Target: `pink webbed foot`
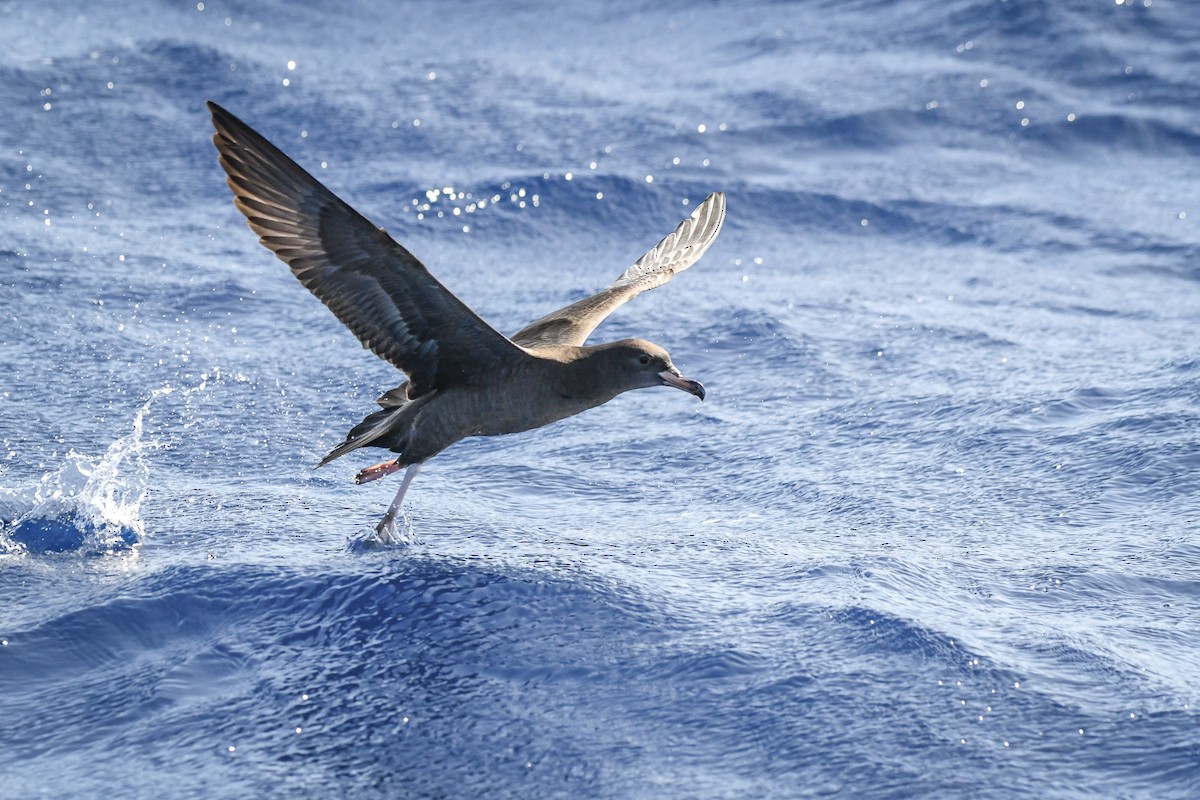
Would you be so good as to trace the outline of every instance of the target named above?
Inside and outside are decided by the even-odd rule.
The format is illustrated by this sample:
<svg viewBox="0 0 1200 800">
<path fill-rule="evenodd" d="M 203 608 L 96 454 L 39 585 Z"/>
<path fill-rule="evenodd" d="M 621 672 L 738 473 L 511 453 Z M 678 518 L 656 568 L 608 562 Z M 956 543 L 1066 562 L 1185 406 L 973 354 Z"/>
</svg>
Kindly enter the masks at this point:
<svg viewBox="0 0 1200 800">
<path fill-rule="evenodd" d="M 401 469 L 397 458 L 376 464 L 363 469 L 355 477 L 355 484 L 362 484 L 379 479 L 398 471 Z"/>
</svg>

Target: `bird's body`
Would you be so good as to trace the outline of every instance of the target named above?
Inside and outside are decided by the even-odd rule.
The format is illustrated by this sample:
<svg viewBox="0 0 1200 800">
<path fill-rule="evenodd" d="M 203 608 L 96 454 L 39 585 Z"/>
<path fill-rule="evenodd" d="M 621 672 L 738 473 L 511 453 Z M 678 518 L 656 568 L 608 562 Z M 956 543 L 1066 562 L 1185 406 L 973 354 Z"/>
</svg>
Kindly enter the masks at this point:
<svg viewBox="0 0 1200 800">
<path fill-rule="evenodd" d="M 604 380 L 608 365 L 623 358 L 637 359 L 652 344 L 633 340 L 592 347 L 555 347 L 530 349 L 530 361 L 502 366 L 487 373 L 487 382 L 468 381 L 446 389 L 436 390 L 377 411 L 362 422 L 367 428 L 351 430 L 345 442 L 329 454 L 323 464 L 362 446 L 382 447 L 401 454 L 401 465 L 423 462 L 463 438 L 474 436 L 493 436 L 521 432 L 545 426 L 603 404 L 625 390 L 661 384 L 656 375 L 637 385 L 623 385 Z"/>
<path fill-rule="evenodd" d="M 362 483 L 408 467 L 404 482 L 377 532 L 386 541 L 394 536 L 394 519 L 400 503 L 420 464 L 465 437 L 509 434 L 534 429 L 588 410 L 632 389 L 670 385 L 704 398 L 703 386 L 682 377 L 662 347 L 634 338 L 601 345 L 585 345 L 587 337 L 610 312 L 641 292 L 662 284 L 697 260 L 719 232 L 724 216 L 724 195 L 713 193 L 693 214 L 605 290 L 540 319 L 508 338 L 497 332 L 443 287 L 414 256 L 325 188 L 269 142 L 224 109 L 209 102 L 216 131 L 214 139 L 238 206 L 255 232 L 367 347 L 405 372 L 409 381 L 379 397 L 379 409 L 350 430 L 345 441 L 327 455 L 321 465 L 361 447 L 380 447 L 398 454 L 397 458 L 365 469 L 357 475 Z"/>
</svg>

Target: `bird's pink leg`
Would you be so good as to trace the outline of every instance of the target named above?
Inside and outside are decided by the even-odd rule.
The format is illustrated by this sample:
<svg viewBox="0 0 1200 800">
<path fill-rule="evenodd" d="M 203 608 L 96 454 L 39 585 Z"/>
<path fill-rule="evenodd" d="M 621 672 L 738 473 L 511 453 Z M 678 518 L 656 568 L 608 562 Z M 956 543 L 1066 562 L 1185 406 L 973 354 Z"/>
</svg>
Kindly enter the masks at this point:
<svg viewBox="0 0 1200 800">
<path fill-rule="evenodd" d="M 355 477 L 355 484 L 361 484 L 373 481 L 391 474 L 401 469 L 398 458 L 376 464 L 363 469 Z"/>
<path fill-rule="evenodd" d="M 375 530 L 381 543 L 386 544 L 395 543 L 399 539 L 394 522 L 408 487 L 419 471 L 420 464 L 411 464 L 407 469 L 399 489 L 387 512 Z M 395 467 L 390 471 L 395 471 L 399 467 Z"/>
</svg>

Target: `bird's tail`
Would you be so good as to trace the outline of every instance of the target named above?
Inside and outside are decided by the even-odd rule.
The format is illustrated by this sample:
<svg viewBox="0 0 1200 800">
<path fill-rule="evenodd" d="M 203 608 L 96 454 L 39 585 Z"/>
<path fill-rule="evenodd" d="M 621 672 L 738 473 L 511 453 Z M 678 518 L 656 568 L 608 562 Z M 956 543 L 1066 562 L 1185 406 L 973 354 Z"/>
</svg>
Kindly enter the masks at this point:
<svg viewBox="0 0 1200 800">
<path fill-rule="evenodd" d="M 399 451 L 398 445 L 403 437 L 395 434 L 402 433 L 401 428 L 406 427 L 401 414 L 401 407 L 388 407 L 370 414 L 350 430 L 343 442 L 329 452 L 321 461 L 318 468 L 356 449 L 372 445 Z"/>
</svg>

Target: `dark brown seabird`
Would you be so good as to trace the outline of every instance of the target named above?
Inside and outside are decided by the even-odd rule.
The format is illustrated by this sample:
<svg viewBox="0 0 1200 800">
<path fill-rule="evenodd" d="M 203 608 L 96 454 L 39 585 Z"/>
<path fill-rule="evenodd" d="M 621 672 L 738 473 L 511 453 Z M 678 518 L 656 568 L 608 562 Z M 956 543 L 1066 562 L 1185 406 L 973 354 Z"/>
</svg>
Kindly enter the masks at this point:
<svg viewBox="0 0 1200 800">
<path fill-rule="evenodd" d="M 216 132 L 213 138 L 237 205 L 262 243 L 288 265 L 299 281 L 331 309 L 368 349 L 404 372 L 409 380 L 376 400 L 382 409 L 366 416 L 319 465 L 366 446 L 388 449 L 399 457 L 361 470 L 355 480 L 361 484 L 407 468 L 396 497 L 376 530 L 381 542 L 395 541 L 395 516 L 419 465 L 462 438 L 512 433 L 538 428 L 602 404 L 625 391 L 667 384 L 704 399 L 703 385 L 683 377 L 663 348 L 645 340 L 629 339 L 601 345 L 584 345 L 591 332 L 614 310 L 642 292 L 661 285 L 698 260 L 720 232 L 726 208 L 723 192 L 713 193 L 673 231 L 602 291 L 539 319 L 508 338 L 498 332 L 451 293 L 411 253 L 326 188 L 262 136 L 217 104 L 208 102 Z"/>
</svg>

